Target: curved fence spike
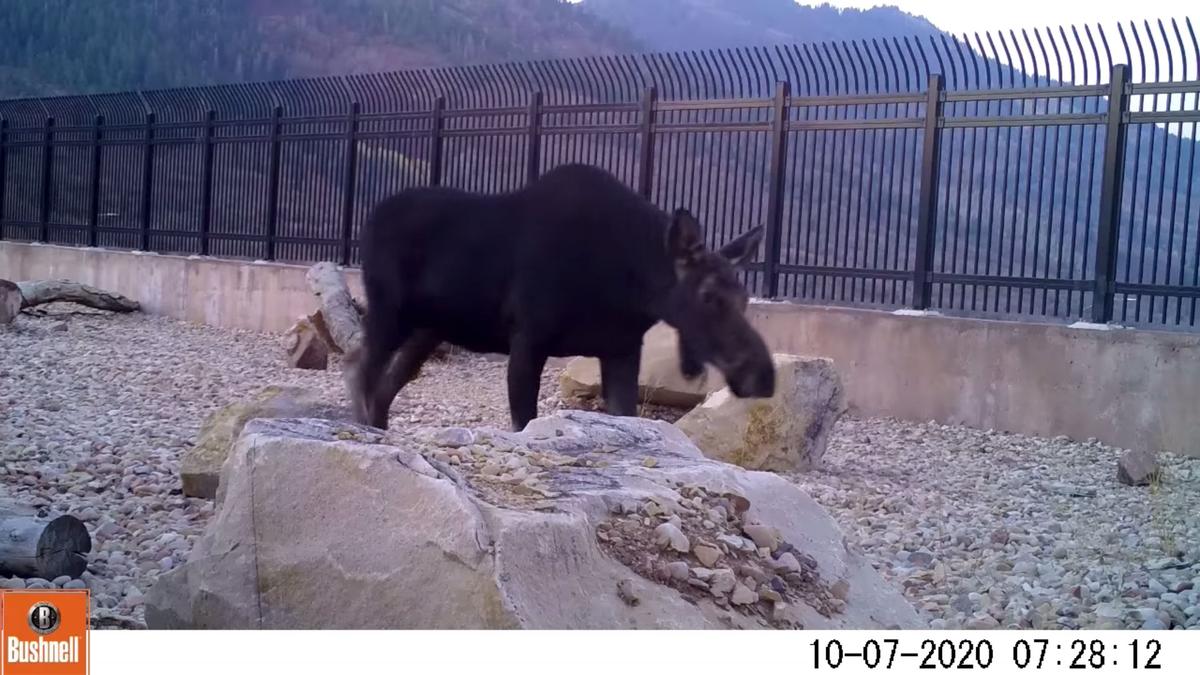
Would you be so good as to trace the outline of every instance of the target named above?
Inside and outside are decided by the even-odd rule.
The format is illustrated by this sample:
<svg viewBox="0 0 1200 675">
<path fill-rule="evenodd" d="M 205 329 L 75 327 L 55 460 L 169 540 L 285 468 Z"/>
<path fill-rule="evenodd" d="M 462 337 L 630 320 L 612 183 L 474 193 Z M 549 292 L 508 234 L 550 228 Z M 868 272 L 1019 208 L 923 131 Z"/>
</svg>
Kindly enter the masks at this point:
<svg viewBox="0 0 1200 675">
<path fill-rule="evenodd" d="M 1156 21 L 1166 49 L 1167 67 L 1167 81 L 1174 81 L 1174 62 L 1167 32 L 1161 19 Z M 1156 56 L 1156 64 L 1158 59 Z M 1156 80 L 1158 79 L 1156 74 Z"/>
<path fill-rule="evenodd" d="M 1089 76 L 1087 53 L 1076 26 L 1071 24 L 1072 37 L 1074 37 L 1080 56 L 1080 60 L 1082 75 L 1082 84 L 1087 85 L 1091 84 Z"/>
<path fill-rule="evenodd" d="M 1059 26 L 1060 37 L 1064 44 L 1064 50 L 1068 58 L 1069 80 L 1069 84 L 1073 85 L 1078 84 L 1076 77 L 1076 71 L 1074 55 L 1072 49 L 1070 49 L 1069 40 L 1064 26 Z M 1059 59 L 1060 69 L 1060 80 L 1061 78 L 1061 60 L 1056 44 L 1055 49 L 1056 60 Z"/>
<path fill-rule="evenodd" d="M 1147 61 L 1140 34 L 1135 23 L 1131 22 L 1131 28 L 1142 66 L 1140 81 L 1146 82 L 1146 61 Z M 1153 34 L 1148 21 L 1145 24 L 1146 39 L 1150 46 L 1153 63 L 1154 78 L 1157 82 L 1159 78 L 1159 67 L 1156 43 L 1154 41 Z"/>
</svg>

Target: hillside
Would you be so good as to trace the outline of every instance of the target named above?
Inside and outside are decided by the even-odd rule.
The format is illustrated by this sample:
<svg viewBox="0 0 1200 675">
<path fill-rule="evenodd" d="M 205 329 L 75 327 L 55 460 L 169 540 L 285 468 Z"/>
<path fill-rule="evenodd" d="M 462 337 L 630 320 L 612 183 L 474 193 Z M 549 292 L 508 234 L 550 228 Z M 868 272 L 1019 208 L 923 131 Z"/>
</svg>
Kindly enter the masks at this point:
<svg viewBox="0 0 1200 675">
<path fill-rule="evenodd" d="M 228 83 L 531 59 L 916 34 L 937 31 L 929 22 L 889 7 L 861 11 L 799 6 L 791 0 L 591 0 L 572 3 L 561 0 L 106 0 L 100 3 L 89 0 L 0 0 L 4 19 L 0 24 L 0 99 L 76 93 Z"/>
<path fill-rule="evenodd" d="M 555 0 L 106 0 L 100 3 L 89 0 L 0 0 L 4 19 L 0 24 L 0 98 L 251 81 L 497 61 L 629 52 L 642 46 L 625 31 L 608 25 L 577 6 Z"/>
<path fill-rule="evenodd" d="M 613 25 L 627 30 L 642 43 L 655 50 L 687 50 L 801 42 L 834 41 L 891 36 L 924 35 L 937 32 L 937 28 L 926 20 L 906 13 L 894 7 L 879 7 L 867 10 L 841 10 L 828 5 L 814 7 L 797 4 L 794 0 L 604 0 L 581 0 L 582 7 Z"/>
</svg>

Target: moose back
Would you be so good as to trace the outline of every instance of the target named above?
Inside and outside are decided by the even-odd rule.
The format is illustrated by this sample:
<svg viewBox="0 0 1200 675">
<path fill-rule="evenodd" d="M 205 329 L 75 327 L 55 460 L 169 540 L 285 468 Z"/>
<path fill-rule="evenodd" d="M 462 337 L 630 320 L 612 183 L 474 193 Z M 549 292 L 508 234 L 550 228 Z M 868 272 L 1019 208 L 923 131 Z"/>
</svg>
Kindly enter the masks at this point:
<svg viewBox="0 0 1200 675">
<path fill-rule="evenodd" d="M 720 369 L 735 396 L 770 397 L 775 387 L 775 372 L 765 343 L 744 317 L 749 295 L 736 277 L 735 266 L 751 259 L 762 238 L 762 227 L 753 228 L 716 252 L 706 250 L 700 224 L 683 208 L 669 215 L 600 168 L 577 164 L 560 166 L 520 190 L 498 195 L 479 195 L 443 187 L 412 188 L 385 199 L 372 212 L 361 233 L 362 273 L 367 303 L 363 349 L 352 362 L 348 381 L 356 415 L 364 423 L 386 429 L 391 402 L 441 342 L 477 352 L 508 354 L 507 387 L 513 429 L 520 430 L 536 416 L 540 377 L 550 356 L 591 356 L 600 360 L 602 393 L 609 414 L 636 415 L 638 370 L 644 333 L 660 319 L 679 331 L 681 369 L 687 377 L 698 377 L 706 363 Z"/>
</svg>

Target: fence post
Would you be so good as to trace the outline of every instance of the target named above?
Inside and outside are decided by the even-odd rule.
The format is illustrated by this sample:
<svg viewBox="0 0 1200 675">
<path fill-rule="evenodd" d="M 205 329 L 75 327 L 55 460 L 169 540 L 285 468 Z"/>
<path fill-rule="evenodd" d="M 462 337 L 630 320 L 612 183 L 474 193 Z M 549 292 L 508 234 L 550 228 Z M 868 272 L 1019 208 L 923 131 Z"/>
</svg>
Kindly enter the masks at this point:
<svg viewBox="0 0 1200 675">
<path fill-rule="evenodd" d="M 216 114 L 214 110 L 209 110 L 206 114 L 203 130 L 202 173 L 200 231 L 200 255 L 206 256 L 210 254 L 210 237 L 212 214 L 212 197 L 214 174 L 213 164 L 214 154 L 215 118 Z"/>
<path fill-rule="evenodd" d="M 926 97 L 924 135 L 921 162 L 921 175 L 916 242 L 916 256 L 913 275 L 913 309 L 926 310 L 931 306 L 932 286 L 930 275 L 933 260 L 934 237 L 939 169 L 938 165 L 942 127 L 942 100 L 944 89 L 942 74 L 932 74 L 929 79 Z"/>
<path fill-rule="evenodd" d="M 1113 320 L 1114 312 L 1116 267 L 1123 173 L 1125 157 L 1126 116 L 1128 112 L 1127 84 L 1129 77 L 1129 66 L 1124 64 L 1113 65 L 1111 73 L 1109 99 L 1106 123 L 1105 148 L 1099 210 L 1099 222 L 1095 264 L 1095 280 L 1091 316 L 1093 323 L 1107 323 Z"/>
<path fill-rule="evenodd" d="M 8 120 L 0 116 L 0 241 L 5 240 L 5 205 L 7 174 L 7 150 Z"/>
<path fill-rule="evenodd" d="M 543 96 L 541 91 L 536 91 L 531 95 L 528 110 L 528 128 L 526 174 L 526 182 L 530 183 L 536 180 L 540 174 L 540 144 L 541 110 Z"/>
<path fill-rule="evenodd" d="M 281 136 L 281 129 L 282 107 L 277 105 L 272 111 L 269 147 L 267 216 L 266 225 L 266 245 L 265 260 L 273 262 L 276 258 L 276 247 L 280 174 Z"/>
<path fill-rule="evenodd" d="M 429 184 L 436 187 L 441 185 L 442 181 L 443 158 L 442 135 L 444 123 L 445 97 L 438 97 L 434 102 L 431 112 L 431 127 L 429 171 Z"/>
<path fill-rule="evenodd" d="M 154 136 L 155 113 L 147 113 L 145 119 L 144 150 L 142 192 L 140 251 L 150 251 L 150 232 L 153 186 Z"/>
<path fill-rule="evenodd" d="M 102 153 L 103 127 L 105 120 L 104 115 L 97 115 L 94 121 L 91 163 L 92 167 L 90 192 L 88 245 L 93 248 L 98 246 L 99 209 L 100 199 L 100 178 L 102 167 Z"/>
<path fill-rule="evenodd" d="M 781 257 L 782 223 L 783 215 L 783 194 L 785 187 L 785 158 L 787 150 L 788 110 L 789 84 L 786 80 L 777 83 L 772 106 L 771 137 L 772 146 L 769 169 L 769 188 L 765 240 L 764 275 L 766 287 L 766 297 L 773 298 L 778 296 L 779 277 L 778 268 Z"/>
<path fill-rule="evenodd" d="M 39 241 L 45 243 L 49 238 L 49 218 L 52 205 L 53 153 L 53 132 L 55 124 L 55 118 L 49 117 L 45 120 L 42 165 L 39 223 Z"/>
<path fill-rule="evenodd" d="M 342 242 L 341 261 L 343 265 L 349 265 L 351 258 L 353 217 L 354 213 L 354 199 L 356 186 L 358 116 L 360 112 L 360 105 L 357 101 L 351 103 L 347 114 L 346 125 L 346 150 L 342 189 L 343 197 L 341 220 L 341 236 Z"/>
<path fill-rule="evenodd" d="M 657 95 L 656 88 L 652 86 L 645 89 L 642 98 L 640 124 L 641 144 L 639 150 L 639 163 L 638 190 L 641 195 L 648 199 L 651 197 L 652 189 L 653 166 L 654 128 L 655 107 Z"/>
</svg>

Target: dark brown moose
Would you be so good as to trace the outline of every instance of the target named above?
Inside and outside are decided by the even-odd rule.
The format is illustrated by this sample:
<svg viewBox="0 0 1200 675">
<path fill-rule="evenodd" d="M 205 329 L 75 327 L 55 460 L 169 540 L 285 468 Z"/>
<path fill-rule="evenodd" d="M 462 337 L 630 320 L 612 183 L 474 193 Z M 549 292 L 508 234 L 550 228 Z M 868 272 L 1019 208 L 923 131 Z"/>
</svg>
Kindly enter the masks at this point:
<svg viewBox="0 0 1200 675">
<path fill-rule="evenodd" d="M 699 376 L 707 362 L 721 371 L 735 396 L 770 397 L 775 389 L 775 369 L 763 340 L 744 317 L 749 295 L 736 276 L 734 267 L 751 259 L 762 238 L 761 226 L 746 232 L 716 252 L 706 250 L 700 225 L 686 209 L 667 214 L 604 170 L 577 164 L 557 167 L 522 189 L 499 195 L 479 195 L 443 187 L 412 188 L 385 199 L 372 212 L 361 234 L 362 271 L 367 303 L 363 351 L 354 358 L 348 380 L 358 420 L 385 429 L 391 402 L 441 342 L 475 352 L 509 354 L 507 381 L 512 428 L 519 431 L 536 415 L 541 373 L 550 356 L 591 356 L 600 360 L 603 397 L 609 414 L 637 415 L 638 374 L 643 335 L 659 319 L 679 331 L 681 372 L 690 379 Z"/>
</svg>

